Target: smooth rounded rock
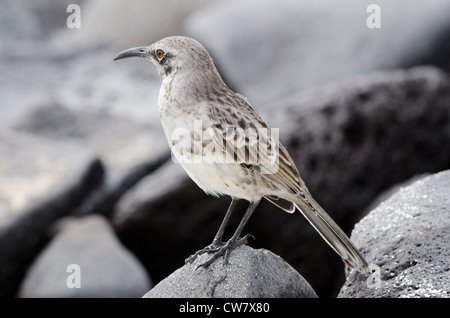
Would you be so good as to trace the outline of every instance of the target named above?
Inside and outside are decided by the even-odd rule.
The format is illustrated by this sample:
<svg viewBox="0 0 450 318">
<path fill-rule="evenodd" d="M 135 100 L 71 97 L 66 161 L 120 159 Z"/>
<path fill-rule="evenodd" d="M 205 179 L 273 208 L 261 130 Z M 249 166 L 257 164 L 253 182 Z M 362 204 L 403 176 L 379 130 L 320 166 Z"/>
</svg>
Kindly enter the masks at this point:
<svg viewBox="0 0 450 318">
<path fill-rule="evenodd" d="M 143 298 L 157 298 L 161 297 L 182 298 L 288 298 L 317 298 L 316 293 L 304 278 L 280 257 L 265 249 L 254 249 L 245 245 L 237 248 L 230 253 L 227 266 L 223 264 L 223 257 L 219 258 L 206 269 L 202 267 L 196 268 L 200 264 L 206 261 L 210 256 L 206 254 L 201 255 L 191 264 L 187 264 L 176 271 L 162 281 L 146 294 Z"/>
<path fill-rule="evenodd" d="M 117 239 L 108 222 L 105 218 L 99 215 L 91 215 L 79 219 L 65 220 L 60 225 L 60 230 L 50 243 L 31 266 L 23 282 L 18 297 L 72 297 L 139 297 L 146 290 L 151 287 L 151 282 L 143 267 L 130 252 L 125 249 Z"/>
</svg>

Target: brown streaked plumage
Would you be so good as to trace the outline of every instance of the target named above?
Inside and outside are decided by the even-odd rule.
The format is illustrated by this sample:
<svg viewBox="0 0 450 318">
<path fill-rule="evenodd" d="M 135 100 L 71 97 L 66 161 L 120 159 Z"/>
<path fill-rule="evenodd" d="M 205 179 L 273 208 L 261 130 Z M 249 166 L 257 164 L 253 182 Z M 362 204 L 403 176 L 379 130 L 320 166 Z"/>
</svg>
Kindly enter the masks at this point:
<svg viewBox="0 0 450 318">
<path fill-rule="evenodd" d="M 158 103 L 162 125 L 170 146 L 174 155 L 189 175 L 206 193 L 214 195 L 228 195 L 232 197 L 232 202 L 212 243 L 188 258 L 187 262 L 192 262 L 197 256 L 203 253 L 213 254 L 211 258 L 200 266 L 207 266 L 220 256 L 224 256 L 226 261 L 229 254 L 236 246 L 247 242 L 248 235 L 240 236 L 245 225 L 261 199 L 265 198 L 289 213 L 300 210 L 307 219 L 325 240 L 342 258 L 347 265 L 361 272 L 370 273 L 367 262 L 350 240 L 340 228 L 312 197 L 300 175 L 292 159 L 275 134 L 273 129 L 269 129 L 251 105 L 242 96 L 231 91 L 223 81 L 206 49 L 194 39 L 183 37 L 168 37 L 149 46 L 130 49 L 120 53 L 114 60 L 134 56 L 143 57 L 151 61 L 159 71 L 162 78 L 162 83 Z M 239 199 L 249 200 L 250 204 L 241 222 L 230 240 L 222 242 L 223 233 L 233 210 Z M 187 140 L 181 139 L 180 134 Z"/>
</svg>

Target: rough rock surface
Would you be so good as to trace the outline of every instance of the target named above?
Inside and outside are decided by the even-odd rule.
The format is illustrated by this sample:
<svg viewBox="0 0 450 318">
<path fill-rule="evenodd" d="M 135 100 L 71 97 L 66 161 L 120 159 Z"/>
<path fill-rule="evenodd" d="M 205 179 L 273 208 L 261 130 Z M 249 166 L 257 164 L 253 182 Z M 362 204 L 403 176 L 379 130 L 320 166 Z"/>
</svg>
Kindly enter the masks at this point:
<svg viewBox="0 0 450 318">
<path fill-rule="evenodd" d="M 62 220 L 57 234 L 31 266 L 23 282 L 19 292 L 19 297 L 139 297 L 151 287 L 151 283 L 144 269 L 137 259 L 121 245 L 113 233 L 108 221 L 103 217 L 98 215 L 92 215 L 76 219 Z M 75 275 L 79 273 L 79 288 L 74 287 L 78 279 Z M 72 264 L 79 266 L 79 271 L 72 268 Z"/>
<path fill-rule="evenodd" d="M 324 206 L 328 210 L 339 218 L 343 215 L 354 217 L 382 191 L 418 174 L 441 171 L 450 167 L 450 153 L 442 150 L 450 148 L 450 81 L 448 74 L 433 67 L 417 67 L 405 70 L 385 71 L 375 72 L 369 75 L 351 77 L 332 84 L 291 95 L 272 104 L 265 112 L 269 126 L 280 128 L 280 138 L 289 150 L 311 192 Z"/>
<path fill-rule="evenodd" d="M 207 260 L 210 256 L 206 254 L 201 255 L 191 264 L 185 265 L 173 273 L 144 295 L 145 298 L 171 297 L 190 298 L 309 298 L 317 298 L 316 293 L 305 279 L 282 259 L 269 251 L 262 249 L 256 250 L 244 245 L 237 248 L 230 254 L 227 267 L 223 263 L 223 258 L 218 259 L 206 269 L 200 267 L 196 269 L 197 265 Z"/>
<path fill-rule="evenodd" d="M 338 297 L 398 297 L 402 298 L 423 297 L 450 297 L 450 169 L 424 178 L 407 187 L 400 190 L 359 222 L 355 227 L 351 237 L 356 244 L 362 247 L 362 252 L 370 263 L 374 264 L 375 271 L 366 282 L 366 276 L 351 272 Z"/>
</svg>

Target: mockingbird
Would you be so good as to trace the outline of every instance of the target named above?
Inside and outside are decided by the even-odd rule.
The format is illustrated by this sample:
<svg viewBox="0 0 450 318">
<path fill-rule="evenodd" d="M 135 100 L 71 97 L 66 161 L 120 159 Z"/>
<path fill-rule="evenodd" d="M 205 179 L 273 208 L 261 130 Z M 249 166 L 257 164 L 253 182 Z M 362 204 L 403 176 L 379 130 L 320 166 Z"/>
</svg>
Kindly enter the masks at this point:
<svg viewBox="0 0 450 318">
<path fill-rule="evenodd" d="M 206 262 L 200 265 L 206 267 L 219 257 L 224 256 L 225 264 L 230 253 L 236 246 L 247 243 L 248 234 L 240 237 L 245 225 L 263 197 L 289 213 L 299 210 L 332 248 L 339 254 L 347 265 L 361 272 L 370 274 L 367 262 L 341 229 L 312 197 L 300 175 L 292 159 L 275 134 L 264 122 L 254 109 L 244 97 L 232 91 L 223 81 L 206 49 L 197 41 L 189 37 L 171 36 L 150 45 L 128 49 L 118 54 L 113 60 L 137 56 L 150 61 L 159 71 L 162 81 L 158 102 L 158 107 L 163 128 L 174 156 L 197 185 L 210 195 L 229 195 L 232 200 L 220 227 L 212 243 L 189 257 L 185 262 L 192 262 L 199 254 L 206 253 L 213 254 Z M 231 238 L 226 242 L 221 242 L 224 230 L 239 199 L 244 199 L 250 202 L 249 207 Z"/>
</svg>

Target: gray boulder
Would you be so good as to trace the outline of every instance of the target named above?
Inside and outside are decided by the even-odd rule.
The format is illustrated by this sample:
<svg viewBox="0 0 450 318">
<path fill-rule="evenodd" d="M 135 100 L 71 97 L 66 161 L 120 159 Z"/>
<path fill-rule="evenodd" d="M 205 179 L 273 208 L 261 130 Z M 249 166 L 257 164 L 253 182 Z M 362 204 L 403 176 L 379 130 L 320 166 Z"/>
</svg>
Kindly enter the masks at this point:
<svg viewBox="0 0 450 318">
<path fill-rule="evenodd" d="M 196 266 L 207 260 L 210 256 L 206 254 L 201 255 L 191 264 L 184 265 L 162 281 L 146 294 L 143 298 L 159 298 L 164 297 L 169 298 L 255 298 L 317 298 L 316 293 L 304 278 L 281 258 L 267 250 L 262 249 L 256 250 L 244 245 L 233 250 L 228 259 L 229 264 L 225 266 L 223 262 L 223 258 L 219 258 L 206 269 L 202 267 L 196 268 Z"/>
<path fill-rule="evenodd" d="M 91 152 L 78 145 L 49 140 L 32 135 L 15 132 L 1 131 L 0 136 L 0 195 L 0 297 L 13 296 L 26 268 L 47 241 L 51 231 L 52 224 L 60 218 L 69 215 L 74 208 L 80 204 L 99 183 L 103 175 L 103 168 L 97 157 Z"/>
<path fill-rule="evenodd" d="M 340 292 L 338 297 L 396 297 L 405 298 L 428 297 L 443 297 L 450 298 L 450 233 L 450 169 L 424 178 L 405 188 L 401 189 L 369 214 L 356 225 L 351 237 L 354 242 L 359 246 L 369 262 L 373 264 L 374 273 L 366 280 L 366 276 L 351 272 Z"/>
<path fill-rule="evenodd" d="M 97 215 L 92 215 L 81 218 L 61 220 L 57 234 L 50 243 L 30 267 L 22 284 L 18 296 L 22 297 L 138 297 L 152 286 L 150 281 L 143 267 L 130 252 L 125 249 L 117 239 L 108 222 L 104 217 Z"/>
<path fill-rule="evenodd" d="M 356 76 L 331 84 L 292 95 L 271 104 L 264 114 L 270 127 L 280 128 L 280 138 L 289 150 L 311 192 L 327 210 L 332 212 L 336 218 L 358 218 L 366 206 L 383 191 L 390 187 L 419 174 L 436 172 L 450 168 L 450 153 L 442 150 L 450 148 L 450 81 L 448 74 L 432 67 L 417 67 L 405 70 L 375 72 L 369 75 Z"/>
</svg>

